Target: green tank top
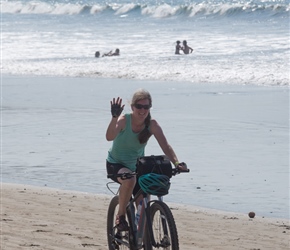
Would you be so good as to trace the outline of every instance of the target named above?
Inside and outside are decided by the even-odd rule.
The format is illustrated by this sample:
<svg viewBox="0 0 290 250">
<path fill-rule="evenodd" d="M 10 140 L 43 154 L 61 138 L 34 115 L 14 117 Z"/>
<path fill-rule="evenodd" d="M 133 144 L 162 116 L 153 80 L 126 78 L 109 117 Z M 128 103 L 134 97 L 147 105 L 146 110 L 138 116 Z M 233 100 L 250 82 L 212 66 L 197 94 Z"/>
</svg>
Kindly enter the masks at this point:
<svg viewBox="0 0 290 250">
<path fill-rule="evenodd" d="M 144 156 L 145 147 L 147 143 L 141 145 L 138 139 L 139 133 L 133 133 L 131 125 L 131 114 L 125 114 L 126 122 L 125 129 L 120 132 L 116 137 L 113 142 L 112 146 L 109 150 L 108 154 L 107 161 L 111 163 L 118 163 L 123 165 L 128 168 L 132 171 L 136 171 L 136 162 L 138 157 Z"/>
</svg>

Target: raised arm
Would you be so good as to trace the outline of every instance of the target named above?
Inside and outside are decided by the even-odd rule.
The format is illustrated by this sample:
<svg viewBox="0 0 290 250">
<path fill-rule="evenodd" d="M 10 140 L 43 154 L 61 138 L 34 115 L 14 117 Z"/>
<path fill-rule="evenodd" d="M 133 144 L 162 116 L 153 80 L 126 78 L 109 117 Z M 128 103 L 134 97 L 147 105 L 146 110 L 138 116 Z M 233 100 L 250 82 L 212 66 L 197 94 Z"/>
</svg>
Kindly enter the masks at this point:
<svg viewBox="0 0 290 250">
<path fill-rule="evenodd" d="M 115 139 L 115 138 L 118 134 L 125 126 L 125 117 L 123 114 L 121 117 L 121 114 L 125 105 L 122 106 L 122 99 L 118 97 L 116 101 L 115 97 L 112 102 L 111 100 L 111 110 L 112 118 L 108 126 L 106 133 L 106 139 L 109 141 L 111 141 Z"/>
</svg>

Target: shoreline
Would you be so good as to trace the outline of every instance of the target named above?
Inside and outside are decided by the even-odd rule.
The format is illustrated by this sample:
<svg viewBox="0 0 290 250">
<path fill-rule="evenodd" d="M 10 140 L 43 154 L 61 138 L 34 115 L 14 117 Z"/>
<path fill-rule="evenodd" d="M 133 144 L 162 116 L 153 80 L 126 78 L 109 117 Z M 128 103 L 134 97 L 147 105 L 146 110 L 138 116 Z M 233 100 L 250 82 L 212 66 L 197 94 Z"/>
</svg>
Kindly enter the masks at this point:
<svg viewBox="0 0 290 250">
<path fill-rule="evenodd" d="M 221 81 L 213 82 L 199 82 L 181 79 L 180 80 L 176 79 L 150 79 L 144 78 L 144 79 L 125 77 L 97 76 L 99 75 L 79 75 L 73 76 L 67 75 L 52 75 L 54 74 L 47 75 L 27 74 L 23 74 L 3 73 L 1 76 L 1 84 L 3 84 L 3 79 L 8 78 L 6 79 L 13 78 L 45 78 L 54 79 L 52 78 L 59 79 L 91 79 L 109 81 L 125 81 L 140 82 L 138 81 L 150 83 L 154 82 L 159 83 L 182 83 L 191 84 L 198 87 L 214 87 L 212 88 L 221 87 L 238 87 L 242 88 L 246 87 L 259 88 L 273 88 L 289 90 L 290 88 L 290 83 L 284 84 L 259 84 L 249 83 L 245 84 L 225 82 L 219 82 Z"/>
<path fill-rule="evenodd" d="M 14 249 L 25 249 L 29 247 L 37 249 L 81 249 L 85 248 L 102 250 L 107 249 L 106 222 L 107 207 L 112 196 L 69 191 L 45 187 L 37 187 L 28 185 L 1 183 L 1 249 L 5 250 Z M 167 203 L 171 209 L 175 219 L 179 235 L 180 249 L 184 250 L 195 249 L 277 249 L 289 249 L 289 241 L 290 231 L 289 220 L 274 218 L 264 218 L 257 216 L 252 220 L 246 215 L 204 209 L 189 205 L 182 205 Z"/>
<path fill-rule="evenodd" d="M 3 179 L 0 183 L 1 190 L 2 189 L 2 185 L 6 186 L 10 186 L 17 189 L 27 188 L 34 189 L 38 191 L 44 189 L 49 192 L 56 192 L 71 193 L 72 195 L 77 194 L 92 196 L 103 198 L 107 200 L 111 200 L 115 194 L 111 193 L 108 194 L 104 193 L 95 193 L 91 191 L 84 191 L 55 187 L 47 186 L 46 184 L 43 186 L 39 186 L 36 184 L 14 183 L 15 182 L 3 182 Z M 221 209 L 201 206 L 190 203 L 180 203 L 172 201 L 168 201 L 165 196 L 164 202 L 170 207 L 177 207 L 184 210 L 188 210 L 200 212 L 205 213 L 221 215 L 230 217 L 234 217 L 239 216 L 248 218 L 248 214 L 246 213 L 227 210 L 223 210 Z M 260 215 L 256 213 L 255 218 L 256 219 L 266 220 L 270 222 L 281 221 L 289 221 L 289 227 L 290 225 L 290 218 Z M 1 196 L 2 198 L 2 193 Z M 251 212 L 253 211 L 248 211 Z"/>
</svg>

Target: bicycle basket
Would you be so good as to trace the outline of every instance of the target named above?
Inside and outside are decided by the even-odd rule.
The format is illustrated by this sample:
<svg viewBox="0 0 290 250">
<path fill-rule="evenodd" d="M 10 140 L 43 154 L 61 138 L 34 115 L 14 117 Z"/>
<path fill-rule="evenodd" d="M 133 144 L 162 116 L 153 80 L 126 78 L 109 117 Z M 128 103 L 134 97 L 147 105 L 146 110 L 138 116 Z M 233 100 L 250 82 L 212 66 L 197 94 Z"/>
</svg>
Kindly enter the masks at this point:
<svg viewBox="0 0 290 250">
<path fill-rule="evenodd" d="M 170 161 L 168 157 L 164 155 L 155 156 L 154 155 L 150 156 L 138 157 L 136 165 L 138 175 L 139 177 L 145 174 L 151 173 L 155 173 L 168 176 L 170 179 L 172 176 L 172 166 Z"/>
<path fill-rule="evenodd" d="M 145 174 L 139 177 L 138 180 L 139 184 L 141 188 L 145 193 L 154 195 L 158 196 L 162 196 L 167 195 L 170 187 L 170 179 L 168 176 L 164 175 L 157 174 L 153 173 L 148 173 L 150 174 Z"/>
</svg>

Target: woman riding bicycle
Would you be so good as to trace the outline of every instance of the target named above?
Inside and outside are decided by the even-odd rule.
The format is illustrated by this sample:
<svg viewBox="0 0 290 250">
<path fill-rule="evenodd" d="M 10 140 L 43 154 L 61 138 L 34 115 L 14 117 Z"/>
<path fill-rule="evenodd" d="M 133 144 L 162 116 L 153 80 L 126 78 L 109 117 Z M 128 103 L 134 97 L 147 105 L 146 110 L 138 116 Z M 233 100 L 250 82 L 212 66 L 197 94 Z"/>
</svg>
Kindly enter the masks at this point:
<svg viewBox="0 0 290 250">
<path fill-rule="evenodd" d="M 122 99 L 118 97 L 117 99 L 114 98 L 111 102 L 111 110 L 112 118 L 108 126 L 106 133 L 106 139 L 114 142 L 108 153 L 107 162 L 107 170 L 108 174 L 113 174 L 136 171 L 136 162 L 138 157 L 144 156 L 145 147 L 151 135 L 153 134 L 164 153 L 174 165 L 182 170 L 186 170 L 186 166 L 179 163 L 176 155 L 173 149 L 169 144 L 160 126 L 155 119 L 151 119 L 150 109 L 152 106 L 152 101 L 150 93 L 144 89 L 140 89 L 134 93 L 131 102 L 131 113 L 121 115 L 122 112 L 125 105 L 122 105 Z M 126 207 L 133 193 L 136 194 L 140 187 L 136 181 L 136 177 L 135 176 L 129 179 L 123 180 L 120 178 L 111 178 L 116 182 L 121 184 L 119 192 L 119 208 L 116 223 L 118 230 L 123 231 L 128 231 L 128 224 L 125 219 Z"/>
</svg>

